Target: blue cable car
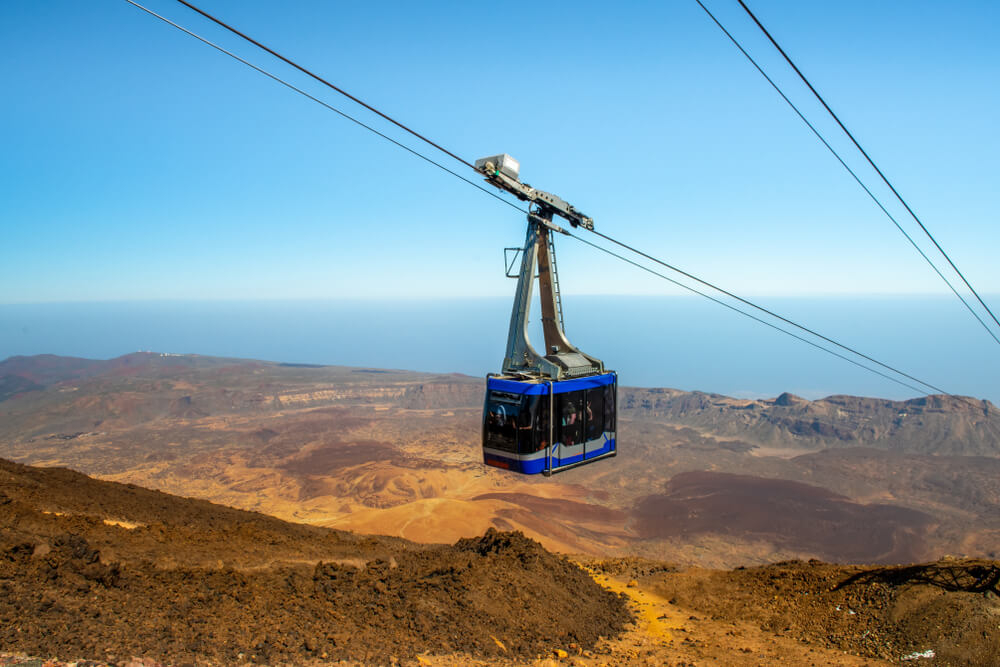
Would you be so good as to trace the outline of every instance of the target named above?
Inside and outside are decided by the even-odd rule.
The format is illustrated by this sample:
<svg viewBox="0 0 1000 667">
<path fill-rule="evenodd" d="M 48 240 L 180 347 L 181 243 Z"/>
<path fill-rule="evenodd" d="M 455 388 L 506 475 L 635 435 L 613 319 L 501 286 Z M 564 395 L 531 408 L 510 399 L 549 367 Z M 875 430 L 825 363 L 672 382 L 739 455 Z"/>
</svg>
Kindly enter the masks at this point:
<svg viewBox="0 0 1000 667">
<path fill-rule="evenodd" d="M 482 443 L 485 464 L 520 473 L 548 475 L 616 455 L 617 374 L 605 369 L 602 361 L 580 351 L 569 342 L 565 333 L 552 233 L 568 233 L 552 222 L 553 214 L 566 218 L 572 225 L 593 229 L 593 221 L 560 198 L 520 182 L 518 163 L 505 154 L 478 160 L 476 166 L 488 181 L 530 203 L 527 234 L 523 248 L 507 249 L 516 251 L 506 275 L 518 278 L 502 374 L 488 375 L 484 405 Z M 546 354 L 538 354 L 528 338 L 528 314 L 536 276 L 538 282 Z M 522 259 L 519 273 L 511 274 L 518 253 Z"/>
<path fill-rule="evenodd" d="M 488 465 L 527 474 L 556 472 L 616 455 L 616 402 L 617 378 L 613 372 L 556 382 L 527 381 L 496 376 L 488 376 L 484 413 L 483 446 L 484 462 Z"/>
</svg>

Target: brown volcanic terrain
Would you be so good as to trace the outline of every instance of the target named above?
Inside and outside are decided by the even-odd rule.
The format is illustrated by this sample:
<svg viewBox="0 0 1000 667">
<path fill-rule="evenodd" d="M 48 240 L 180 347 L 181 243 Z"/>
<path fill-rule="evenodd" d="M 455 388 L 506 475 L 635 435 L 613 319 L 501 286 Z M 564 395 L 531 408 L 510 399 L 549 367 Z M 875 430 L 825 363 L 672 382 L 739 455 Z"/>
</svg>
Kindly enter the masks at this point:
<svg viewBox="0 0 1000 667">
<path fill-rule="evenodd" d="M 612 556 L 631 554 L 710 567 L 727 567 L 813 557 L 842 562 L 912 562 L 946 554 L 996 558 L 1000 542 L 1000 413 L 992 404 L 937 396 L 903 402 L 843 397 L 808 402 L 791 396 L 752 401 L 668 390 L 622 388 L 618 458 L 548 478 L 516 477 L 480 464 L 479 441 L 482 380 L 459 376 L 140 353 L 104 362 L 50 357 L 13 358 L 0 363 L 0 386 L 17 389 L 0 401 L 0 455 L 24 463 L 72 467 L 85 473 L 262 512 L 297 522 L 430 542 L 450 542 L 483 534 L 489 527 L 520 531 L 556 551 Z"/>
<path fill-rule="evenodd" d="M 764 448 L 817 449 L 848 447 L 868 447 L 915 453 L 1000 456 L 1000 412 L 989 401 L 939 395 L 903 401 L 845 396 L 831 396 L 820 400 L 810 401 L 785 393 L 773 400 L 740 400 L 712 394 L 661 389 L 636 389 L 627 393 L 622 402 L 623 412 L 627 415 L 693 427 L 721 438 L 735 438 Z"/>
<path fill-rule="evenodd" d="M 745 539 L 751 537 L 766 539 L 779 548 L 804 548 L 825 557 L 851 561 L 874 560 L 885 562 L 908 562 L 916 557 L 920 536 L 933 519 L 923 512 L 892 505 L 851 503 L 848 498 L 821 488 L 787 480 L 771 480 L 742 475 L 706 472 L 689 472 L 674 476 L 667 485 L 665 493 L 644 497 L 636 508 L 636 531 L 640 536 L 667 539 L 714 532 Z M 832 545 L 830 535 L 836 535 L 839 543 Z"/>
<path fill-rule="evenodd" d="M 282 664 L 362 664 L 534 666 L 729 665 L 791 664 L 877 666 L 931 650 L 930 665 L 993 665 L 1000 646 L 999 562 L 948 560 L 914 566 L 877 568 L 796 561 L 730 571 L 686 570 L 635 558 L 583 561 L 589 572 L 516 533 L 493 532 L 449 546 L 420 545 L 394 538 L 366 537 L 304 525 L 121 484 L 93 480 L 66 469 L 28 467 L 0 460 L 0 652 L 0 664 L 43 664 L 30 654 L 87 660 L 91 665 L 180 664 L 219 665 Z"/>
<path fill-rule="evenodd" d="M 567 645 L 593 649 L 600 636 L 618 635 L 631 617 L 622 598 L 599 587 L 583 570 L 518 534 L 489 531 L 481 538 L 462 540 L 452 546 L 421 546 L 390 538 L 359 537 L 338 531 L 286 523 L 273 518 L 129 486 L 92 480 L 70 470 L 32 468 L 0 461 L 0 648 L 44 655 L 145 656 L 174 662 L 207 661 L 217 665 L 250 662 L 278 663 L 351 659 L 382 664 L 428 652 L 529 657 Z"/>
</svg>

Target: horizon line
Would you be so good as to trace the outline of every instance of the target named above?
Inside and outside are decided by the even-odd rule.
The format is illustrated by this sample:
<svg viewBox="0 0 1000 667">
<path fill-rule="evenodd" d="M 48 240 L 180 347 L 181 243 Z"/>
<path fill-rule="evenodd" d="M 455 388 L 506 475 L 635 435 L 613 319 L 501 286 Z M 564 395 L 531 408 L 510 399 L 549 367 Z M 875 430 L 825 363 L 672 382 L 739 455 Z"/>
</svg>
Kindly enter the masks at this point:
<svg viewBox="0 0 1000 667">
<path fill-rule="evenodd" d="M 105 298 L 70 300 L 5 301 L 0 303 L 0 307 L 27 306 L 85 305 L 171 303 L 203 304 L 222 303 L 271 303 L 396 302 L 465 301 L 483 299 L 509 300 L 511 295 L 484 294 L 476 295 L 392 296 L 384 295 L 362 296 L 307 296 L 269 297 L 162 297 L 136 298 Z M 881 298 L 944 298 L 951 295 L 941 292 L 822 292 L 818 293 L 750 293 L 746 295 L 756 298 L 806 299 Z M 563 297 L 606 298 L 672 298 L 688 300 L 695 300 L 698 295 L 663 293 L 571 293 L 563 293 Z M 1000 299 L 1000 292 L 984 292 L 982 295 Z"/>
</svg>

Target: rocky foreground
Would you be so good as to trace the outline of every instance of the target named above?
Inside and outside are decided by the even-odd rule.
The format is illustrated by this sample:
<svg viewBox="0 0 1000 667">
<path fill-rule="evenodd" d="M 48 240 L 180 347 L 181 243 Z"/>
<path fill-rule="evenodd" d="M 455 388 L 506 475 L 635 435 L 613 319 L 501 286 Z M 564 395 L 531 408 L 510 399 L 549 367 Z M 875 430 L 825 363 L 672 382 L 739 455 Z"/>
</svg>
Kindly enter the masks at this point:
<svg viewBox="0 0 1000 667">
<path fill-rule="evenodd" d="M 567 664 L 588 665 L 727 665 L 792 664 L 879 665 L 912 660 L 935 665 L 993 665 L 1000 652 L 1000 562 L 951 559 L 913 566 L 867 567 L 796 561 L 732 570 L 680 569 L 651 560 L 558 557 L 518 533 L 494 531 L 450 545 L 419 545 L 395 538 L 367 537 L 302 525 L 132 486 L 95 480 L 69 470 L 28 467 L 0 460 L 0 664 L 59 664 L 96 665 L 362 664 L 463 665 Z"/>
<path fill-rule="evenodd" d="M 416 545 L 401 540 L 357 537 L 336 531 L 290 524 L 264 516 L 114 483 L 100 482 L 67 470 L 31 468 L 0 460 L 0 649 L 36 655 L 80 656 L 95 659 L 147 656 L 166 663 L 294 663 L 345 659 L 384 664 L 430 652 L 532 657 L 570 645 L 592 649 L 601 637 L 619 634 L 632 616 L 623 598 L 598 586 L 584 570 L 518 534 L 493 532 L 449 546 Z"/>
</svg>

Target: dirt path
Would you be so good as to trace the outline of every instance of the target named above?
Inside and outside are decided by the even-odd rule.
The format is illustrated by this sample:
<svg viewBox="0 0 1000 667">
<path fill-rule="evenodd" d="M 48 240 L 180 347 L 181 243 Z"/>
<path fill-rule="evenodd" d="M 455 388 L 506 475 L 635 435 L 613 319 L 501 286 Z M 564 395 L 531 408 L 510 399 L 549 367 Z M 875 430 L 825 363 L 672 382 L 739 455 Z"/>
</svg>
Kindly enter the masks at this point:
<svg viewBox="0 0 1000 667">
<path fill-rule="evenodd" d="M 609 591 L 627 596 L 636 619 L 618 639 L 601 641 L 592 651 L 571 644 L 548 655 L 529 660 L 515 660 L 507 658 L 484 659 L 468 655 L 446 655 L 424 654 L 405 664 L 432 667 L 459 667 L 467 665 L 482 667 L 557 667 L 564 665 L 583 667 L 667 666 L 674 667 L 754 667 L 773 664 L 850 667 L 882 667 L 893 663 L 848 654 L 838 650 L 803 643 L 794 638 L 763 631 L 752 623 L 715 620 L 693 610 L 678 606 L 656 592 L 655 587 L 624 576 L 612 576 L 585 567 L 597 583 Z M 685 576 L 678 572 L 670 576 Z"/>
<path fill-rule="evenodd" d="M 627 594 L 638 620 L 620 639 L 606 643 L 607 655 L 576 662 L 582 665 L 674 665 L 753 667 L 770 664 L 859 666 L 864 665 L 874 667 L 891 663 L 846 654 L 840 651 L 805 644 L 795 639 L 766 632 L 751 623 L 717 620 L 673 603 L 651 587 L 626 578 L 594 574 L 594 580 L 609 590 Z"/>
</svg>

